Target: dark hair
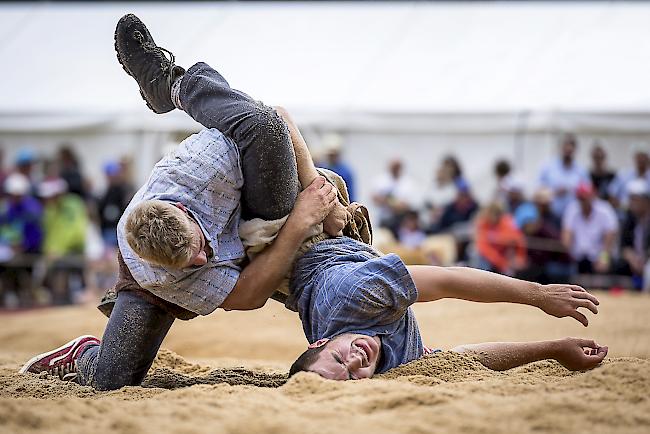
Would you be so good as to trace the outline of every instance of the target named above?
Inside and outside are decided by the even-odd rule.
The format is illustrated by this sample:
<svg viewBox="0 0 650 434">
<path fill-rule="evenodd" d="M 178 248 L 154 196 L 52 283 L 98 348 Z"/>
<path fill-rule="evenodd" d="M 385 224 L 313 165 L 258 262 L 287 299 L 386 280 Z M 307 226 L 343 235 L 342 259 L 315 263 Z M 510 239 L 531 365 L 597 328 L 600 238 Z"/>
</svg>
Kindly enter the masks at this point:
<svg viewBox="0 0 650 434">
<path fill-rule="evenodd" d="M 319 354 L 325 349 L 326 345 L 325 344 L 315 348 L 310 348 L 301 354 L 292 365 L 289 372 L 289 378 L 299 372 L 310 372 L 309 367 L 315 362 Z"/>
<path fill-rule="evenodd" d="M 452 169 L 452 179 L 455 179 L 461 176 L 462 176 L 462 169 L 458 160 L 452 155 L 447 155 L 443 160 L 443 164 L 448 165 L 450 165 Z"/>
<path fill-rule="evenodd" d="M 497 161 L 494 167 L 494 171 L 497 176 L 503 177 L 509 174 L 511 170 L 511 168 L 510 163 L 506 160 L 500 160 L 498 161 Z"/>
</svg>

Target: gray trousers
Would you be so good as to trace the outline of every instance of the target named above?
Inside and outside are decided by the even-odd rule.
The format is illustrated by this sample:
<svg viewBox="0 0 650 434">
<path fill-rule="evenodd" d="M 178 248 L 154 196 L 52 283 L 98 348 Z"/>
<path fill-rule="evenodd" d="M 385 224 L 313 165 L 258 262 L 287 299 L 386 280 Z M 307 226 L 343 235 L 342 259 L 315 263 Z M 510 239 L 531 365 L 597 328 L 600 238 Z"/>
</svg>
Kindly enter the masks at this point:
<svg viewBox="0 0 650 434">
<path fill-rule="evenodd" d="M 180 100 L 184 110 L 195 120 L 208 128 L 216 128 L 234 140 L 240 150 L 244 180 L 242 195 L 242 217 L 246 219 L 258 217 L 268 220 L 278 219 L 290 213 L 300 191 L 294 151 L 286 125 L 274 110 L 252 99 L 242 92 L 232 89 L 219 73 L 204 63 L 197 63 L 188 70 L 181 81 Z M 88 347 L 77 361 L 78 382 L 83 385 L 89 385 L 99 390 L 114 390 L 124 386 L 141 384 L 175 318 L 165 310 L 148 302 L 130 291 L 121 291 L 113 308 L 100 345 Z"/>
</svg>

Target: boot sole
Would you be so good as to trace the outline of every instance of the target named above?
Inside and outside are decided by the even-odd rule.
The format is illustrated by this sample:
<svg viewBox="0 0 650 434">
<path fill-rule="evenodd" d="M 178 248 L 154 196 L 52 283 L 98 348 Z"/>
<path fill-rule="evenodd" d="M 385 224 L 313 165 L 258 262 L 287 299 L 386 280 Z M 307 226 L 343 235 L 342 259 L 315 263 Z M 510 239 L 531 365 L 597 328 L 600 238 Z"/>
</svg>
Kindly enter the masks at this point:
<svg viewBox="0 0 650 434">
<path fill-rule="evenodd" d="M 131 14 L 127 14 L 119 20 L 114 33 L 114 47 L 116 52 L 116 56 L 118 61 L 122 67 L 125 72 L 130 76 L 136 79 L 133 73 L 128 69 L 120 55 L 120 51 L 118 48 L 118 31 L 122 22 L 128 20 L 137 20 L 144 28 L 148 30 L 144 24 L 136 16 Z M 140 88 L 140 94 L 142 98 L 145 102 L 147 107 L 155 113 L 159 114 L 166 113 L 166 111 L 159 111 L 155 109 L 146 97 L 142 90 Z"/>
</svg>

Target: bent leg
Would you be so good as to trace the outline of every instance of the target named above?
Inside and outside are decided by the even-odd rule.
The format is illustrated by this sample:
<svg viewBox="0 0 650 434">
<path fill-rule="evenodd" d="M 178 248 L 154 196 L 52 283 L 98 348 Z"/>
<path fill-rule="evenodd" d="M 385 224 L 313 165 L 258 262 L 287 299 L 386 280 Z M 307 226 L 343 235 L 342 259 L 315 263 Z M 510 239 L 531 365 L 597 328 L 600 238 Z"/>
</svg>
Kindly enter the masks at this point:
<svg viewBox="0 0 650 434">
<path fill-rule="evenodd" d="M 197 63 L 186 72 L 182 79 L 180 89 L 180 101 L 183 108 L 192 118 L 207 128 L 215 128 L 231 138 L 240 149 L 244 182 L 242 193 L 242 214 L 245 219 L 258 217 L 268 220 L 278 219 L 290 213 L 301 189 L 298 177 L 296 159 L 288 128 L 282 119 L 274 109 L 254 100 L 245 93 L 231 88 L 224 77 L 205 63 Z"/>
<path fill-rule="evenodd" d="M 601 362 L 607 354 L 608 348 L 597 345 L 593 340 L 574 338 L 566 338 L 552 341 L 526 342 L 496 342 L 464 345 L 456 347 L 450 351 L 461 353 L 469 353 L 475 356 L 481 364 L 492 370 L 501 371 L 506 370 L 539 360 L 552 359 L 556 360 L 569 370 L 585 370 L 592 369 Z"/>
<path fill-rule="evenodd" d="M 149 370 L 164 338 L 172 325 L 174 317 L 159 307 L 148 302 L 129 291 L 123 291 L 119 294 L 105 330 L 101 345 L 90 347 L 82 354 L 77 363 L 78 382 L 83 385 L 89 385 L 98 390 L 113 390 L 126 386 L 140 385 Z"/>
</svg>

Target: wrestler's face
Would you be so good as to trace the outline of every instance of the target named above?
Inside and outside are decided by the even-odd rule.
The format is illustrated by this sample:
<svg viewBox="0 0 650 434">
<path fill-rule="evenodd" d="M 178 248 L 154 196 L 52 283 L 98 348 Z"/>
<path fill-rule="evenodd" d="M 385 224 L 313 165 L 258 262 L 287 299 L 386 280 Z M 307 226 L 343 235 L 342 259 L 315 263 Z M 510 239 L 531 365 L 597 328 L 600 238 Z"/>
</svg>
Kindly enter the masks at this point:
<svg viewBox="0 0 650 434">
<path fill-rule="evenodd" d="M 316 361 L 310 366 L 309 370 L 318 374 L 325 378 L 335 380 L 343 380 L 369 378 L 374 374 L 378 363 L 381 351 L 381 342 L 379 338 L 358 334 L 346 333 L 331 339 L 322 339 L 312 344 L 310 348 L 325 346 L 325 349 L 320 352 Z"/>
</svg>

